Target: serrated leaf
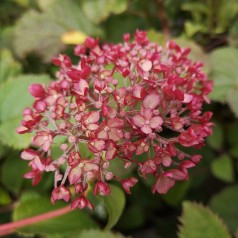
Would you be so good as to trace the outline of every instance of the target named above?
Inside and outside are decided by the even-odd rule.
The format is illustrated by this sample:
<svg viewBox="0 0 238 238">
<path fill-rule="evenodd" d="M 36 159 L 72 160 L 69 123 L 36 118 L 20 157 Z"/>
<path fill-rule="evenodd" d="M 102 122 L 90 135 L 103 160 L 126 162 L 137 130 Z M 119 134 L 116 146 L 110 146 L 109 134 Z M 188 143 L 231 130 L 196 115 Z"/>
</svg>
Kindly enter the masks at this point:
<svg viewBox="0 0 238 238">
<path fill-rule="evenodd" d="M 27 172 L 28 168 L 27 163 L 26 163 L 20 159 L 19 154 L 18 152 L 13 152 L 8 155 L 8 156 L 4 161 L 1 167 L 0 174 L 1 183 L 10 191 L 14 194 L 18 194 L 23 185 L 24 180 L 23 175 Z"/>
<path fill-rule="evenodd" d="M 223 145 L 224 139 L 224 134 L 222 126 L 218 121 L 216 121 L 214 122 L 215 126 L 213 128 L 213 134 L 207 138 L 207 142 L 210 147 L 216 150 L 221 150 Z"/>
<path fill-rule="evenodd" d="M 21 66 L 18 62 L 14 60 L 10 51 L 5 49 L 6 50 L 2 49 L 4 50 L 0 50 L 0 84 L 8 79 L 8 78 L 19 75 L 21 71 Z"/>
<path fill-rule="evenodd" d="M 181 218 L 180 216 L 180 221 L 182 224 L 179 228 L 179 238 L 213 238 L 217 237 L 222 238 L 231 238 L 227 228 L 223 223 L 221 219 L 208 208 L 196 203 L 185 201 L 183 204 L 183 212 Z"/>
<path fill-rule="evenodd" d="M 86 231 L 81 232 L 79 236 L 74 236 L 77 238 L 96 238 L 94 237 L 101 238 L 121 238 L 126 237 L 118 233 L 114 233 L 110 231 L 91 230 L 88 230 Z"/>
<path fill-rule="evenodd" d="M 125 0 L 82 0 L 81 2 L 83 11 L 84 13 L 87 17 L 89 19 L 96 24 L 98 24 L 103 21 L 112 13 L 119 14 L 125 11 L 127 7 L 127 1 Z"/>
<path fill-rule="evenodd" d="M 224 155 L 219 156 L 216 160 L 212 161 L 211 167 L 212 173 L 215 177 L 223 181 L 228 182 L 233 182 L 234 180 L 234 175 L 233 166 L 231 158 L 226 154 L 222 154 Z"/>
<path fill-rule="evenodd" d="M 125 206 L 125 195 L 123 191 L 118 187 L 114 185 L 110 185 L 111 189 L 111 195 L 109 196 L 102 197 L 102 199 L 104 203 L 104 205 L 108 213 L 108 220 L 105 230 L 108 230 L 112 228 L 117 222 L 122 214 L 123 210 Z"/>
<path fill-rule="evenodd" d="M 70 233 L 79 232 L 83 230 L 91 228 L 96 228 L 97 226 L 96 224 L 87 212 L 79 210 L 75 210 L 64 215 L 42 221 L 43 222 L 36 223 L 23 228 L 19 229 L 19 231 L 29 235 L 30 234 L 53 235 L 59 234 L 62 235 L 66 235 L 66 237 L 71 237 Z M 53 206 L 50 201 L 49 197 L 38 196 L 40 197 L 33 197 L 33 198 L 21 201 L 16 208 L 13 213 L 13 220 L 15 221 L 34 216 L 56 210 L 62 208 L 66 206 L 64 202 L 58 202 Z"/>
<path fill-rule="evenodd" d="M 15 31 L 15 40 L 14 44 L 17 55 L 22 58 L 30 52 L 35 52 L 39 54 L 45 61 L 49 61 L 63 49 L 64 45 L 61 40 L 61 36 L 66 32 L 73 31 L 79 31 L 84 33 L 87 35 L 101 35 L 102 31 L 91 22 L 85 16 L 81 9 L 79 2 L 72 0 L 58 0 L 53 3 L 41 13 L 33 10 L 26 12 L 23 16 L 18 22 Z"/>
<path fill-rule="evenodd" d="M 236 232 L 236 231 L 238 227 L 238 208 L 237 204 L 238 198 L 238 186 L 232 186 L 224 189 L 219 193 L 213 196 L 209 204 L 212 210 L 218 214 L 225 222 L 228 226 L 232 232 Z"/>
<path fill-rule="evenodd" d="M 211 63 L 211 71 L 210 78 L 213 79 L 214 83 L 214 87 L 212 93 L 210 94 L 210 98 L 216 101 L 222 102 L 226 102 L 227 100 L 227 96 L 230 90 L 233 90 L 237 88 L 238 86 L 238 77 L 237 73 L 238 63 L 237 59 L 238 57 L 238 49 L 229 47 L 224 47 L 213 51 L 210 55 Z M 238 90 L 235 90 L 237 94 Z"/>
</svg>

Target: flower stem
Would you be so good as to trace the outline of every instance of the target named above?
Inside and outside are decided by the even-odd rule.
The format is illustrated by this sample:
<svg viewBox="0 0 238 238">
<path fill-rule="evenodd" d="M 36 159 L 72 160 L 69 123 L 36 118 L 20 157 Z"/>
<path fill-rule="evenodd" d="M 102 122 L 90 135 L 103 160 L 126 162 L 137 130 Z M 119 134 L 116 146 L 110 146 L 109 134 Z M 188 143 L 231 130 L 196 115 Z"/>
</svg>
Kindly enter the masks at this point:
<svg viewBox="0 0 238 238">
<path fill-rule="evenodd" d="M 71 207 L 69 206 L 65 206 L 67 207 L 62 208 L 49 212 L 38 215 L 20 220 L 18 221 L 8 223 L 1 225 L 0 226 L 0 236 L 7 235 L 15 232 L 16 230 L 17 229 L 39 222 L 56 217 L 63 215 L 70 212 L 71 211 Z"/>
</svg>

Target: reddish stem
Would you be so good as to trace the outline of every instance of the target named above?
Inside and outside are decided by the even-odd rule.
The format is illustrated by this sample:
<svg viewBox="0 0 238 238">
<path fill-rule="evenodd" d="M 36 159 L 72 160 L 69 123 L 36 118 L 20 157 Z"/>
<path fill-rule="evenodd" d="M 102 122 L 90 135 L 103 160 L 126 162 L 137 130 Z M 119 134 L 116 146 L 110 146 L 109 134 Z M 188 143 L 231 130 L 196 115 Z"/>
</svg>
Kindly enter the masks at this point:
<svg viewBox="0 0 238 238">
<path fill-rule="evenodd" d="M 15 222 L 11 222 L 6 224 L 0 225 L 0 236 L 7 235 L 15 232 L 16 229 L 24 227 L 35 223 L 39 222 L 56 217 L 63 215 L 70 212 L 71 211 L 71 207 L 70 206 L 66 206 L 66 207 L 56 210 L 46 213 L 23 219 Z"/>
</svg>

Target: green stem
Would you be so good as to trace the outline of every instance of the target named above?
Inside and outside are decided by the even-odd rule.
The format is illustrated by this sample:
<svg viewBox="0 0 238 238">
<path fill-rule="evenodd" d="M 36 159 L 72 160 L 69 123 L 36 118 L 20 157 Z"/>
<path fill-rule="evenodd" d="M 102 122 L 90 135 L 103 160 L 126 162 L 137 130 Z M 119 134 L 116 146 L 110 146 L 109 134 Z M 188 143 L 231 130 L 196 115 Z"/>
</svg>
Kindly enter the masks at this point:
<svg viewBox="0 0 238 238">
<path fill-rule="evenodd" d="M 15 232 L 16 230 L 17 229 L 30 225 L 49 219 L 63 215 L 70 212 L 71 211 L 71 207 L 70 206 L 66 206 L 66 207 L 56 210 L 46 213 L 27 218 L 21 220 L 0 225 L 0 236 L 7 235 Z"/>
</svg>

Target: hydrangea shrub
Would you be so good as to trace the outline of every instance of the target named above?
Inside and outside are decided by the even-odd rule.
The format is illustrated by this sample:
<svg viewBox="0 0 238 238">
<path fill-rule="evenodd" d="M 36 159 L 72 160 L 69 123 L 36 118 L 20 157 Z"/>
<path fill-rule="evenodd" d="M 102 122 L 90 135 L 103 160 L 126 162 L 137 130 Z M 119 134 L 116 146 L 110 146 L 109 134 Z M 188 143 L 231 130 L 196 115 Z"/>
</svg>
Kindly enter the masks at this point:
<svg viewBox="0 0 238 238">
<path fill-rule="evenodd" d="M 135 177 L 121 178 L 110 170 L 111 160 L 121 160 L 127 170 L 133 163 L 137 166 L 141 177 L 145 179 L 151 173 L 154 177 L 153 193 L 165 194 L 178 181 L 188 180 L 188 169 L 195 166 L 201 159 L 200 155 L 190 155 L 184 152 L 182 148 L 191 147 L 199 149 L 204 145 L 204 139 L 212 133 L 211 112 L 202 112 L 204 102 L 209 103 L 208 95 L 212 89 L 212 83 L 201 70 L 202 62 L 192 62 L 188 57 L 190 50 L 181 48 L 173 41 L 169 41 L 164 48 L 155 43 L 149 41 L 145 32 L 137 30 L 133 38 L 128 34 L 123 35 L 124 40 L 122 44 L 99 44 L 99 40 L 88 37 L 83 45 L 78 45 L 73 53 L 80 58 L 75 65 L 67 55 L 61 55 L 53 60 L 53 64 L 59 67 L 55 80 L 48 85 L 32 84 L 29 90 L 35 101 L 32 108 L 26 108 L 23 113 L 23 120 L 17 130 L 19 134 L 34 132 L 35 134 L 32 140 L 32 148 L 25 149 L 21 154 L 21 158 L 28 161 L 32 171 L 25 174 L 25 178 L 32 179 L 34 185 L 38 184 L 43 173 L 47 172 L 54 173 L 54 187 L 51 197 L 52 203 L 61 199 L 72 202 L 70 207 L 77 208 L 93 207 L 86 194 L 89 184 L 93 187 L 94 195 L 106 196 L 110 194 L 110 182 L 114 180 L 118 181 L 127 193 L 139 180 Z M 61 156 L 52 160 L 51 151 L 54 140 L 59 137 L 64 143 L 60 144 Z M 81 143 L 86 144 L 92 155 L 89 159 L 82 156 L 80 149 Z M 142 154 L 143 160 L 137 158 Z M 69 187 L 74 187 L 74 193 Z"/>
</svg>

